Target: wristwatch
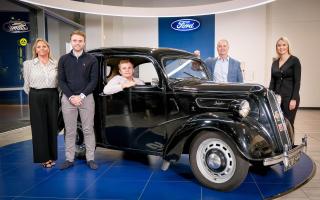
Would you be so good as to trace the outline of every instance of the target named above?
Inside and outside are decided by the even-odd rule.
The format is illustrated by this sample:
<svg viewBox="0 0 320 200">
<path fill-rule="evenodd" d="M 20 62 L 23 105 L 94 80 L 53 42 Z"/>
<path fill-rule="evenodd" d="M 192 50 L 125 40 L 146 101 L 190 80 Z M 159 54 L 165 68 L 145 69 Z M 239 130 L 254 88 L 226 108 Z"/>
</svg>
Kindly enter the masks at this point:
<svg viewBox="0 0 320 200">
<path fill-rule="evenodd" d="M 86 95 L 82 93 L 81 92 L 80 97 L 82 100 L 85 99 Z"/>
</svg>

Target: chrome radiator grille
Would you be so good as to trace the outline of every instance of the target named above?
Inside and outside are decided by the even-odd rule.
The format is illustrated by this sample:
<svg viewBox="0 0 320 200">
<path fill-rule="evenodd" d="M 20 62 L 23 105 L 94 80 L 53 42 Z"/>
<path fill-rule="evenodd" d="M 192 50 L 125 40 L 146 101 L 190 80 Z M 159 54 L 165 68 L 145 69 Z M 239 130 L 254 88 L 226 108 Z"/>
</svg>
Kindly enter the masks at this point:
<svg viewBox="0 0 320 200">
<path fill-rule="evenodd" d="M 276 96 L 273 91 L 269 90 L 268 89 L 267 96 L 269 102 L 276 128 L 276 129 L 279 134 L 280 140 L 282 144 L 282 146 L 287 145 L 291 150 L 292 146 L 291 141 L 289 135 L 283 114 L 282 109 L 281 111 L 280 105 L 277 100 Z"/>
</svg>

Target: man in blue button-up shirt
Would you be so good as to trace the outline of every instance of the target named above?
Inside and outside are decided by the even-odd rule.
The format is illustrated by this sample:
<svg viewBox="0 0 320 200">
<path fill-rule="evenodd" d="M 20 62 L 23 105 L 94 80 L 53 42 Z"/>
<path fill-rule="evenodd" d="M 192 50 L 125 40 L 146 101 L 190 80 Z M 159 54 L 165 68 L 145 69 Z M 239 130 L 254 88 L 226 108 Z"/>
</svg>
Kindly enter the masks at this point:
<svg viewBox="0 0 320 200">
<path fill-rule="evenodd" d="M 214 58 L 210 57 L 205 60 L 205 62 L 208 68 L 211 78 L 212 81 L 221 83 L 222 82 L 243 82 L 243 77 L 240 66 L 240 62 L 232 58 L 228 55 L 229 48 L 229 44 L 227 40 L 223 39 L 218 41 L 217 46 L 218 57 Z M 195 54 L 199 56 L 200 51 L 195 51 Z"/>
</svg>

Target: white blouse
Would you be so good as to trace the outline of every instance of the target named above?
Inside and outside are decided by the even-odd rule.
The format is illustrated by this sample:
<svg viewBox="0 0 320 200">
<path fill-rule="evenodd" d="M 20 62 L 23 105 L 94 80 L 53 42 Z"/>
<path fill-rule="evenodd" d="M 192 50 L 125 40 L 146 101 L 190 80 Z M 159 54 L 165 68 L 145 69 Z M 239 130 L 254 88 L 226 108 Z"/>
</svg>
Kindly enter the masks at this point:
<svg viewBox="0 0 320 200">
<path fill-rule="evenodd" d="M 104 94 L 113 94 L 122 91 L 123 89 L 121 85 L 122 84 L 129 81 L 127 79 L 119 75 L 117 75 L 111 79 L 104 88 L 103 91 Z M 134 82 L 135 80 L 136 85 L 145 85 L 145 83 L 141 80 L 137 78 L 133 78 Z"/>
<path fill-rule="evenodd" d="M 38 58 L 33 58 L 35 59 L 25 61 L 23 64 L 24 87 L 24 90 L 28 95 L 29 93 L 30 88 L 40 89 L 47 88 L 57 88 L 58 82 L 57 78 L 58 74 L 58 70 L 57 63 L 55 60 L 49 59 L 49 62 L 46 64 L 42 64 Z"/>
</svg>

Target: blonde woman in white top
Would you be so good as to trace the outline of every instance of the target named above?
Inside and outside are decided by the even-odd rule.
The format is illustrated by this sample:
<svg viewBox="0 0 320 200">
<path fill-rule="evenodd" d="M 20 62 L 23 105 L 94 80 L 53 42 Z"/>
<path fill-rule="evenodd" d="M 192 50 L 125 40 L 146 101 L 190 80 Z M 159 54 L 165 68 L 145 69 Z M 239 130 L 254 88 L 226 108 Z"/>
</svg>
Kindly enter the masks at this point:
<svg viewBox="0 0 320 200">
<path fill-rule="evenodd" d="M 121 91 L 125 88 L 128 88 L 137 85 L 145 85 L 145 84 L 142 80 L 133 77 L 133 71 L 134 73 L 133 64 L 129 61 L 131 60 L 124 59 L 126 60 L 120 60 L 118 67 L 119 67 L 119 71 L 120 75 L 117 75 L 110 80 L 103 90 L 104 94 L 113 94 Z"/>
<path fill-rule="evenodd" d="M 30 118 L 32 134 L 33 150 L 33 161 L 36 163 L 41 163 L 44 168 L 50 168 L 55 165 L 54 161 L 57 160 L 57 135 L 58 131 L 57 122 L 57 118 L 59 106 L 58 107 L 59 96 L 57 88 L 57 62 L 51 58 L 51 53 L 49 44 L 45 40 L 38 38 L 35 42 L 32 49 L 34 59 L 25 61 L 23 64 L 24 86 L 24 90 L 29 96 L 29 100 Z"/>
</svg>

